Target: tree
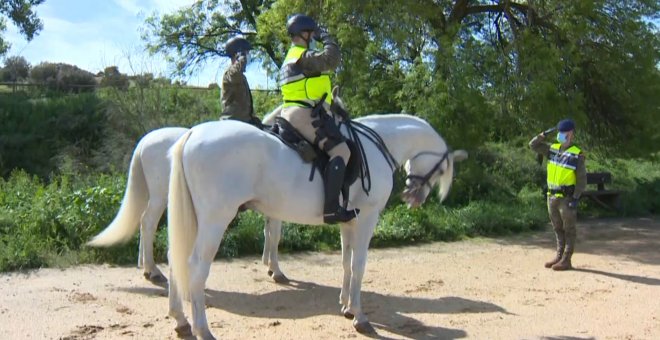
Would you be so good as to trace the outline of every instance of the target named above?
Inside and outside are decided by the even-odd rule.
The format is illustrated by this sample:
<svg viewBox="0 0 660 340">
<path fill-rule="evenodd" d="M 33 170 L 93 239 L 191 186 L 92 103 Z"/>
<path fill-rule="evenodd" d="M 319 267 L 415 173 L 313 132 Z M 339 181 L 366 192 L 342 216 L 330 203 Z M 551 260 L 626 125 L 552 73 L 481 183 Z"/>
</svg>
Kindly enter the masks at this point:
<svg viewBox="0 0 660 340">
<path fill-rule="evenodd" d="M 208 61 L 216 58 L 228 56 L 224 50 L 224 44 L 229 38 L 240 34 L 246 36 L 248 40 L 252 40 L 253 46 L 261 46 L 261 50 L 272 60 L 277 60 L 277 56 L 270 43 L 259 42 L 254 39 L 257 29 L 257 18 L 263 10 L 268 8 L 275 1 L 269 0 L 244 0 L 240 1 L 220 0 L 198 0 L 192 5 L 181 9 L 171 14 L 160 15 L 152 15 L 145 20 L 146 29 L 142 37 L 151 53 L 159 53 L 165 56 L 166 60 L 174 66 L 178 74 L 183 75 L 193 73 Z"/>
<path fill-rule="evenodd" d="M 488 140 L 509 140 L 536 132 L 566 116 L 573 117 L 584 130 L 583 140 L 590 146 L 604 146 L 623 153 L 647 154 L 652 146 L 660 142 L 659 95 L 660 79 L 657 66 L 660 61 L 660 39 L 650 18 L 659 18 L 660 4 L 655 0 L 606 0 L 584 1 L 562 0 L 418 0 L 403 1 L 375 0 L 370 1 L 334 0 L 312 2 L 301 0 L 247 1 L 201 1 L 174 14 L 151 19 L 150 41 L 154 51 L 175 53 L 170 61 L 184 71 L 194 69 L 201 62 L 219 54 L 209 53 L 231 33 L 257 32 L 250 36 L 268 69 L 276 72 L 289 44 L 284 23 L 292 13 L 305 13 L 319 20 L 340 43 L 343 61 L 334 80 L 344 88 L 343 98 L 355 115 L 377 112 L 408 111 L 424 117 L 441 129 L 448 140 L 460 140 L 462 145 L 477 146 Z M 621 139 L 629 140 L 628 147 L 622 146 Z"/>
<path fill-rule="evenodd" d="M 28 77 L 30 69 L 30 65 L 24 57 L 20 56 L 13 56 L 6 59 L 4 65 L 5 65 L 3 70 L 2 81 L 15 82 L 26 79 Z"/>
<path fill-rule="evenodd" d="M 112 87 L 123 90 L 127 89 L 129 86 L 129 79 L 127 75 L 123 74 L 119 71 L 117 66 L 109 66 L 104 69 L 102 78 L 101 79 L 100 85 L 106 87 Z"/>
<path fill-rule="evenodd" d="M 54 63 L 43 62 L 31 68 L 30 77 L 30 82 L 37 84 L 45 85 L 49 90 L 71 92 L 89 92 L 94 90 L 97 84 L 94 75 L 90 72 L 81 69 L 76 66 L 62 63 Z"/>
<path fill-rule="evenodd" d="M 32 8 L 41 4 L 46 0 L 3 0 L 0 4 L 0 56 L 4 55 L 8 50 L 11 44 L 3 39 L 2 34 L 6 28 L 6 18 L 8 18 L 16 25 L 23 36 L 30 42 L 34 37 L 43 28 L 43 24 Z"/>
</svg>

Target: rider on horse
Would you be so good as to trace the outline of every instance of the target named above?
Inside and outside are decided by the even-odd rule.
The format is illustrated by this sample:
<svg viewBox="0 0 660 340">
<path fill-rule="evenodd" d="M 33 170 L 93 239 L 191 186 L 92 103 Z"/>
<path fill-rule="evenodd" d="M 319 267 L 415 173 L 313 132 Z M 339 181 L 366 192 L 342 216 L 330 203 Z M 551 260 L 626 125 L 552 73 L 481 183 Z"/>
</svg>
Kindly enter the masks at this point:
<svg viewBox="0 0 660 340">
<path fill-rule="evenodd" d="M 249 52 L 251 49 L 251 45 L 245 38 L 239 37 L 234 37 L 227 41 L 225 45 L 225 50 L 227 54 L 231 59 L 231 64 L 224 74 L 222 81 L 222 104 L 223 108 L 222 119 L 235 119 L 261 127 L 261 122 L 254 113 L 253 102 L 248 82 L 244 74 L 246 66 L 249 61 Z"/>
<path fill-rule="evenodd" d="M 341 57 L 338 46 L 326 30 L 318 26 L 312 18 L 306 15 L 296 14 L 287 21 L 287 30 L 292 42 L 280 72 L 283 101 L 282 116 L 308 141 L 316 145 L 330 156 L 329 162 L 324 173 L 324 188 L 325 192 L 324 215 L 324 223 L 348 222 L 357 216 L 358 210 L 347 210 L 339 204 L 339 196 L 344 179 L 345 171 L 351 152 L 329 109 L 332 99 L 330 74 L 339 65 Z M 318 52 L 309 49 L 313 39 L 323 44 L 323 51 Z"/>
</svg>

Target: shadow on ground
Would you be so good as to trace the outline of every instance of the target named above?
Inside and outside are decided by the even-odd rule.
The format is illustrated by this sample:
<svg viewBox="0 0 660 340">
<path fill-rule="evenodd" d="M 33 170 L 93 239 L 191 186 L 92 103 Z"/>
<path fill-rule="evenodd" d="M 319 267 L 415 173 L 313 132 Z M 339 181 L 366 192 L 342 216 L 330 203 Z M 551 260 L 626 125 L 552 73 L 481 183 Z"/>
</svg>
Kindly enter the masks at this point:
<svg viewBox="0 0 660 340">
<path fill-rule="evenodd" d="M 578 223 L 578 243 L 576 247 L 576 253 L 586 253 L 596 255 L 616 256 L 623 257 L 629 260 L 647 264 L 660 265 L 660 218 L 650 218 L 600 219 L 580 219 Z M 500 244 L 512 244 L 526 246 L 547 248 L 551 253 L 555 246 L 553 229 L 549 226 L 542 232 L 527 233 L 498 239 L 494 241 Z"/>
<path fill-rule="evenodd" d="M 445 297 L 434 299 L 385 295 L 364 290 L 361 295 L 365 312 L 376 330 L 383 330 L 400 336 L 418 339 L 454 339 L 467 337 L 466 331 L 425 324 L 404 314 L 413 313 L 448 314 L 479 313 L 509 313 L 501 307 L 491 303 L 466 299 L 459 297 Z M 278 319 L 296 319 L 324 315 L 335 315 L 341 319 L 340 308 L 338 301 L 340 289 L 308 282 L 292 281 L 286 288 L 261 294 L 256 293 L 226 292 L 207 289 L 207 307 L 220 309 L 233 314 L 259 318 Z M 166 296 L 166 290 L 157 288 L 136 287 L 119 289 L 128 292 L 146 295 Z M 383 338 L 377 334 L 372 337 Z"/>
</svg>

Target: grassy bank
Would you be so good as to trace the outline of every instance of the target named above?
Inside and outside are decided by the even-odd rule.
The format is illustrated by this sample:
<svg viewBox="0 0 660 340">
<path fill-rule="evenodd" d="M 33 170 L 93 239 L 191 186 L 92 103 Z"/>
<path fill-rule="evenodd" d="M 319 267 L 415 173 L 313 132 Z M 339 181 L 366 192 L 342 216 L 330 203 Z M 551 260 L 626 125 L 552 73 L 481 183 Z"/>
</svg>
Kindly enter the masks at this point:
<svg viewBox="0 0 660 340">
<path fill-rule="evenodd" d="M 125 187 L 125 175 L 72 174 L 52 176 L 48 182 L 21 171 L 15 171 L 5 180 L 0 180 L 0 271 L 88 263 L 111 263 L 122 264 L 135 263 L 137 256 L 137 236 L 126 245 L 108 249 L 85 248 L 84 243 L 109 224 L 119 207 Z M 449 198 L 444 205 L 439 204 L 437 196 L 433 194 L 422 208 L 409 210 L 394 196 L 382 216 L 371 243 L 372 247 L 395 246 L 432 241 L 451 241 L 479 235 L 502 235 L 538 229 L 547 223 L 547 215 L 540 188 L 543 170 L 523 147 L 493 144 L 474 151 L 472 159 L 457 169 L 456 179 Z M 600 160 L 596 158 L 589 163 L 590 170 L 606 169 L 614 174 L 615 186 L 624 191 L 622 215 L 657 214 L 660 210 L 660 170 L 653 162 L 625 160 Z M 227 257 L 261 253 L 263 243 L 263 218 L 255 212 L 244 212 L 235 219 L 225 237 L 217 255 Z M 309 227 L 285 224 L 280 249 L 284 252 L 307 250 L 339 249 L 340 241 L 338 227 Z M 154 251 L 158 261 L 165 261 L 167 237 L 165 227 L 166 220 L 162 218 Z M 587 215 L 613 214 L 585 204 L 581 208 Z M 398 176 L 394 195 L 401 193 L 402 182 Z"/>
</svg>

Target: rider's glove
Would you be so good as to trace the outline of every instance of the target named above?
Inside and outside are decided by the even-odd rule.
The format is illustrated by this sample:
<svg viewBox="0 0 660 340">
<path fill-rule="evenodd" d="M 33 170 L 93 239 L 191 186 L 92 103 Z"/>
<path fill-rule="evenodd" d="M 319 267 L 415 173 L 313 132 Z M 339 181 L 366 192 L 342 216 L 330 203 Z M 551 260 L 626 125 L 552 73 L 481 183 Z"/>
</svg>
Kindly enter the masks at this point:
<svg viewBox="0 0 660 340">
<path fill-rule="evenodd" d="M 324 27 L 318 26 L 317 27 L 314 31 L 313 37 L 316 41 L 321 42 L 323 42 L 329 35 L 327 31 Z"/>
</svg>

